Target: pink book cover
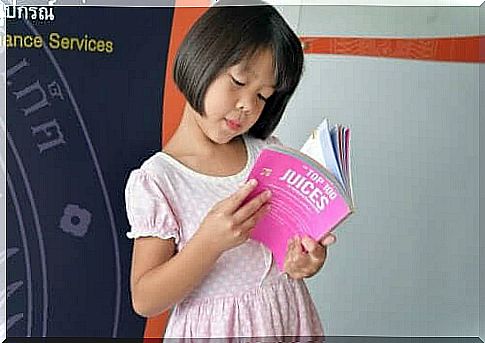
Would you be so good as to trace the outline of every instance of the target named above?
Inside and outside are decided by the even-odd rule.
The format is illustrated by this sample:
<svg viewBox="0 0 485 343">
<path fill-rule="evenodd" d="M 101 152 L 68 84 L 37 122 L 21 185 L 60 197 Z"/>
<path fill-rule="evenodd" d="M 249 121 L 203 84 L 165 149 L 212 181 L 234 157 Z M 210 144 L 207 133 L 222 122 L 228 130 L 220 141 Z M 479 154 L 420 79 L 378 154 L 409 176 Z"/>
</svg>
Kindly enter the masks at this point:
<svg viewBox="0 0 485 343">
<path fill-rule="evenodd" d="M 331 231 L 344 219 L 353 212 L 351 199 L 334 176 L 320 164 L 306 155 L 296 150 L 282 146 L 270 145 L 262 150 L 247 179 L 258 179 L 258 185 L 246 199 L 245 203 L 249 201 L 262 191 L 268 189 L 272 190 L 271 209 L 256 225 L 251 235 L 252 239 L 259 241 L 268 247 L 272 252 L 279 269 L 283 270 L 288 240 L 296 235 L 308 235 L 319 241 L 327 232 Z"/>
</svg>

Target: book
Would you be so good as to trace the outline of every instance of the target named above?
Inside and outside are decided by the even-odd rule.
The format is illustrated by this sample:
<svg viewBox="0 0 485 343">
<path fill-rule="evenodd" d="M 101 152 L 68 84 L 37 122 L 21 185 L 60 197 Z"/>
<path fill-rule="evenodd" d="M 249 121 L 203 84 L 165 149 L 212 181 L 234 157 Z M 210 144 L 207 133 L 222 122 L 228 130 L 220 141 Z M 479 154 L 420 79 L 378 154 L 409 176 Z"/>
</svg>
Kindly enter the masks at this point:
<svg viewBox="0 0 485 343">
<path fill-rule="evenodd" d="M 251 233 L 251 238 L 260 242 L 267 246 L 271 251 L 279 269 L 283 271 L 288 240 L 297 235 L 301 237 L 306 234 L 316 240 L 320 240 L 324 235 L 333 230 L 355 210 L 352 189 L 350 154 L 350 129 L 342 125 L 335 125 L 330 129 L 326 117 L 321 124 L 317 127 L 299 151 L 285 146 L 272 144 L 262 149 L 248 177 L 258 179 L 258 185 L 245 200 L 245 204 L 261 192 L 269 188 L 272 192 L 271 210 L 261 218 Z"/>
</svg>

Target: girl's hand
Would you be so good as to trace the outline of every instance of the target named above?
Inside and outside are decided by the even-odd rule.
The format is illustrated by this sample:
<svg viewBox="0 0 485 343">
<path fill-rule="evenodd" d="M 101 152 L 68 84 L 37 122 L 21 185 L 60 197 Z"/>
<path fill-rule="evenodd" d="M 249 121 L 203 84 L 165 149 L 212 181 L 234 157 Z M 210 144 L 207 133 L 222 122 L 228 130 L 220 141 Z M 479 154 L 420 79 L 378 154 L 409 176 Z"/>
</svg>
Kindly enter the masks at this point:
<svg viewBox="0 0 485 343">
<path fill-rule="evenodd" d="M 326 235 L 318 242 L 307 236 L 302 238 L 298 237 L 289 240 L 288 244 L 288 248 L 285 260 L 284 267 L 285 272 L 291 277 L 295 279 L 300 279 L 313 276 L 321 269 L 326 259 L 327 253 L 327 246 L 335 243 L 336 237 L 330 233 Z M 303 246 L 307 250 L 303 251 Z"/>
<path fill-rule="evenodd" d="M 267 202 L 270 198 L 271 194 L 269 190 L 261 193 L 242 207 L 241 204 L 256 186 L 257 180 L 251 180 L 246 183 L 237 191 L 227 198 L 215 204 L 208 213 L 202 222 L 194 237 L 199 240 L 205 240 L 204 244 L 210 249 L 214 249 L 218 254 L 244 243 L 249 238 L 251 231 L 262 216 L 267 213 L 270 208 Z"/>
</svg>

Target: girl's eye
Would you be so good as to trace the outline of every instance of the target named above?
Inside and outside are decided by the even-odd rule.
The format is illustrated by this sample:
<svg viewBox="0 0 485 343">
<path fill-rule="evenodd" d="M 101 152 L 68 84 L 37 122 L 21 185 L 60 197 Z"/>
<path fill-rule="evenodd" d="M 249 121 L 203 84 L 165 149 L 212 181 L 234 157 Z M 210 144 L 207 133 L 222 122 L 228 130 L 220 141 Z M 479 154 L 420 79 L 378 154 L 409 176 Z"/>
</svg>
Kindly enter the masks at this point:
<svg viewBox="0 0 485 343">
<path fill-rule="evenodd" d="M 231 76 L 233 82 L 238 86 L 244 86 L 244 83 L 240 82 L 233 77 Z"/>
<path fill-rule="evenodd" d="M 245 86 L 245 83 L 239 81 L 231 75 L 231 79 L 234 84 L 240 87 Z M 263 102 L 267 102 L 268 99 L 262 95 L 260 94 L 258 94 L 258 98 L 260 98 Z"/>
</svg>

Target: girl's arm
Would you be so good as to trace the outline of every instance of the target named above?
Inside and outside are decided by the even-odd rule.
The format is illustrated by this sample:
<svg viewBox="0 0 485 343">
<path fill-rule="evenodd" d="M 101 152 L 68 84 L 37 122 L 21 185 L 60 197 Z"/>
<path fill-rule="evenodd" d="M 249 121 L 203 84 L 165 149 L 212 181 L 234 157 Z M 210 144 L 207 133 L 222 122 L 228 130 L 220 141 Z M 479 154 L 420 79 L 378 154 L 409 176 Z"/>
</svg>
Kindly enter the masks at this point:
<svg viewBox="0 0 485 343">
<path fill-rule="evenodd" d="M 149 317 L 157 315 L 181 300 L 195 288 L 209 272 L 222 253 L 243 243 L 249 238 L 250 232 L 257 222 L 270 209 L 266 203 L 270 197 L 269 191 L 263 192 L 242 206 L 244 200 L 256 186 L 257 182 L 253 180 L 232 195 L 218 203 L 211 209 L 192 238 L 179 253 L 175 254 L 175 244 L 174 239 L 161 239 L 157 237 L 147 237 L 135 239 L 132 261 L 131 284 L 133 310 L 142 316 Z"/>
<path fill-rule="evenodd" d="M 151 317 L 161 313 L 183 298 L 198 285 L 220 256 L 214 249 L 208 249 L 200 244 L 195 239 L 188 242 L 184 249 L 174 256 L 175 250 L 175 244 L 173 239 L 164 240 L 154 237 L 145 237 L 135 239 L 132 262 L 131 286 L 132 302 L 135 312 L 144 317 Z"/>
</svg>

